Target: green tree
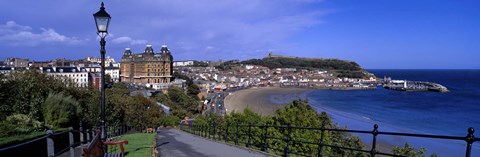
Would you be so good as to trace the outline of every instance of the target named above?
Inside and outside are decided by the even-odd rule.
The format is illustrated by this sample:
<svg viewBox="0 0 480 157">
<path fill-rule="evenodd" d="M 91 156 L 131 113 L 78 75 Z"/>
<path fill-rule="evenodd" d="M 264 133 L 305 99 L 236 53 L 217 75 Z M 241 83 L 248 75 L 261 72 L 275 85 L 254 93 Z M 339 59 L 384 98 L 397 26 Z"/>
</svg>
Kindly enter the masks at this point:
<svg viewBox="0 0 480 157">
<path fill-rule="evenodd" d="M 76 107 L 78 106 L 78 102 L 71 97 L 62 93 L 50 93 L 43 104 L 45 107 L 43 115 L 44 115 L 45 123 L 47 125 L 55 128 L 66 127 L 71 126 L 76 115 Z"/>
<path fill-rule="evenodd" d="M 177 126 L 179 123 L 181 119 L 176 116 L 172 115 L 168 115 L 166 116 L 162 116 L 159 118 L 158 119 L 159 122 L 158 122 L 160 125 L 165 127 L 170 126 L 170 127 Z"/>
<path fill-rule="evenodd" d="M 405 156 L 412 157 L 426 157 L 426 150 L 425 148 L 421 148 L 417 150 L 414 150 L 416 149 L 412 147 L 407 143 L 405 143 L 404 147 L 400 147 L 396 146 L 393 148 L 392 153 L 395 155 Z M 431 153 L 431 157 L 435 157 L 437 156 L 434 152 L 432 155 Z"/>
<path fill-rule="evenodd" d="M 197 98 L 198 99 L 197 93 L 198 94 L 200 93 L 200 89 L 196 84 L 192 84 L 188 86 L 187 89 L 187 94 L 194 98 Z"/>
<path fill-rule="evenodd" d="M 176 109 L 180 108 L 185 110 L 190 115 L 197 113 L 198 113 L 198 106 L 200 105 L 200 101 L 184 93 L 183 89 L 176 87 L 170 87 L 168 90 L 168 97 L 170 100 L 173 106 L 179 105 L 178 106 L 173 108 Z"/>
<path fill-rule="evenodd" d="M 27 70 L 25 71 L 19 71 L 11 73 L 7 75 L 2 76 L 0 83 L 0 99 L 3 101 L 0 104 L 0 120 L 4 120 L 8 116 L 14 114 L 25 114 L 31 117 L 40 121 L 43 121 L 43 108 L 42 104 L 50 92 L 55 92 L 64 91 L 68 89 L 73 89 L 73 83 L 68 80 L 63 80 L 49 76 L 34 70 Z"/>
<path fill-rule="evenodd" d="M 258 125 L 279 126 L 283 127 L 268 127 L 267 131 L 269 135 L 275 137 L 268 140 L 268 145 L 271 150 L 283 150 L 287 144 L 284 139 L 289 136 L 294 140 L 315 143 L 319 142 L 322 134 L 321 130 L 301 129 L 297 129 L 287 126 L 320 128 L 323 127 L 329 129 L 339 129 L 339 126 L 333 125 L 330 118 L 325 112 L 319 113 L 314 110 L 309 104 L 301 100 L 296 100 L 291 103 L 287 104 L 284 108 L 277 110 L 273 116 L 262 117 L 249 109 L 245 109 L 242 113 L 233 112 L 227 115 L 223 118 L 218 116 L 212 115 L 200 116 L 195 118 L 195 125 L 213 124 L 217 125 L 216 129 L 222 130 L 219 133 L 223 138 L 227 123 L 229 125 L 230 131 L 235 130 L 234 133 L 228 134 L 229 142 L 236 139 L 235 135 L 238 131 L 240 143 L 245 143 L 249 140 L 246 135 L 250 132 L 251 136 L 250 140 L 252 147 L 258 149 L 263 147 L 263 135 L 264 131 L 262 127 L 258 127 Z M 358 137 L 342 132 L 337 132 L 323 131 L 324 138 L 323 141 L 326 144 L 340 146 L 355 149 L 362 149 L 365 147 Z M 315 156 L 318 151 L 318 145 L 303 143 L 299 143 L 289 142 L 289 149 L 291 151 L 311 156 Z M 365 154 L 353 151 L 324 147 L 323 151 L 326 156 L 365 156 Z M 280 155 L 284 152 L 274 152 Z M 237 131 L 236 125 L 240 126 Z"/>
<path fill-rule="evenodd" d="M 40 131 L 45 129 L 44 124 L 32 118 L 27 115 L 21 114 L 14 114 L 9 116 L 4 120 L 5 121 L 0 122 L 0 137 L 4 137 L 9 136 L 16 134 L 25 134 L 30 133 L 33 131 Z"/>
</svg>

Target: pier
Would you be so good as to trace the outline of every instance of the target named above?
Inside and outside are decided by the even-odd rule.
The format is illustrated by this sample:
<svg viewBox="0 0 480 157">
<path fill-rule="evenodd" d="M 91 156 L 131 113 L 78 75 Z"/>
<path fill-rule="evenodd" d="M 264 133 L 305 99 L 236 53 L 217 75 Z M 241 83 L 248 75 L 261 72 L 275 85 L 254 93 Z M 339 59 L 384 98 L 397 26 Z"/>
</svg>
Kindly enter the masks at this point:
<svg viewBox="0 0 480 157">
<path fill-rule="evenodd" d="M 385 81 L 384 79 L 384 83 L 383 87 L 387 89 L 402 91 L 425 91 L 444 92 L 448 92 L 448 89 L 444 86 L 437 83 L 418 81 L 398 80 L 392 80 L 386 79 Z"/>
</svg>

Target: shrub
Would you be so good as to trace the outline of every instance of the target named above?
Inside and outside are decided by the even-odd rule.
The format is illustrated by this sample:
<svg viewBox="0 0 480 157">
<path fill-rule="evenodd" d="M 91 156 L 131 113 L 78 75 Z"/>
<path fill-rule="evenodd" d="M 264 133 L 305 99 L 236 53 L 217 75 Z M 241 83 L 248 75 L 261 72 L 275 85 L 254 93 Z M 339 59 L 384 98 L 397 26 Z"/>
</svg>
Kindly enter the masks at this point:
<svg viewBox="0 0 480 157">
<path fill-rule="evenodd" d="M 70 123 L 71 124 L 73 119 L 76 114 L 76 106 L 78 106 L 78 102 L 70 96 L 65 95 L 62 93 L 50 93 L 46 99 L 43 105 L 45 106 L 44 113 L 44 117 L 46 125 L 56 128 L 63 127 L 68 127 Z"/>
</svg>

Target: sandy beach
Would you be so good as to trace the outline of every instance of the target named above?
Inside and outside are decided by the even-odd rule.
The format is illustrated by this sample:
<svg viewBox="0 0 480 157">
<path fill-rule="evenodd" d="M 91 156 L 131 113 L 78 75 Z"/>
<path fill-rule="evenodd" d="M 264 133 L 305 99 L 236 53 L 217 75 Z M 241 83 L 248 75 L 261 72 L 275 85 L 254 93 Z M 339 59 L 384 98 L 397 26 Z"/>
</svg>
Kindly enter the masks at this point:
<svg viewBox="0 0 480 157">
<path fill-rule="evenodd" d="M 225 105 L 228 110 L 227 113 L 229 113 L 233 111 L 238 112 L 243 112 L 244 108 L 249 108 L 253 111 L 263 116 L 268 115 L 273 115 L 276 109 L 282 108 L 286 104 L 291 102 L 296 99 L 306 99 L 306 92 L 311 91 L 313 89 L 297 88 L 291 88 L 269 87 L 260 87 L 258 88 L 251 88 L 234 92 L 225 98 Z M 357 120 L 348 119 L 352 116 L 343 117 L 346 115 L 344 114 L 336 113 L 339 111 L 325 110 L 324 108 L 319 111 L 326 111 L 333 119 L 344 123 L 348 121 L 350 124 L 355 123 L 356 125 L 351 126 L 362 125 L 373 126 L 373 124 L 362 122 L 358 122 L 365 120 L 362 118 L 352 118 Z M 377 140 L 377 150 L 384 152 L 391 152 L 391 150 L 394 146 L 388 142 L 383 140 Z M 369 137 L 363 139 L 367 149 L 371 149 L 371 143 L 369 135 L 363 135 Z M 367 130 L 371 128 L 365 129 Z"/>
<path fill-rule="evenodd" d="M 249 108 L 253 111 L 263 116 L 268 115 L 272 115 L 278 109 L 282 107 L 286 104 L 291 102 L 296 99 L 305 99 L 306 97 L 305 92 L 313 90 L 312 89 L 298 88 L 291 88 L 269 87 L 260 87 L 256 88 L 251 88 L 234 92 L 229 95 L 225 98 L 225 106 L 227 109 L 227 114 L 233 111 L 238 112 L 243 112 L 244 108 Z"/>
</svg>

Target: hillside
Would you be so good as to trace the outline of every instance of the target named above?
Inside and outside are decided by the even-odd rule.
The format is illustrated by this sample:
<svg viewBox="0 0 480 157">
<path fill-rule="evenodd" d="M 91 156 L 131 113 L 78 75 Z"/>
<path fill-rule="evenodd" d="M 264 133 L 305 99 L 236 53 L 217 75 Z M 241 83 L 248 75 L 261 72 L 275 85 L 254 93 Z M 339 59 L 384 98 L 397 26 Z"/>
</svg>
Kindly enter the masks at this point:
<svg viewBox="0 0 480 157">
<path fill-rule="evenodd" d="M 368 76 L 368 73 L 358 64 L 356 62 L 336 59 L 331 59 L 309 58 L 287 57 L 266 57 L 262 59 L 252 59 L 239 62 L 242 64 L 248 64 L 265 66 L 271 68 L 290 68 L 305 69 L 314 70 L 312 69 L 326 70 L 334 73 L 339 77 L 344 77 L 359 78 Z"/>
</svg>

